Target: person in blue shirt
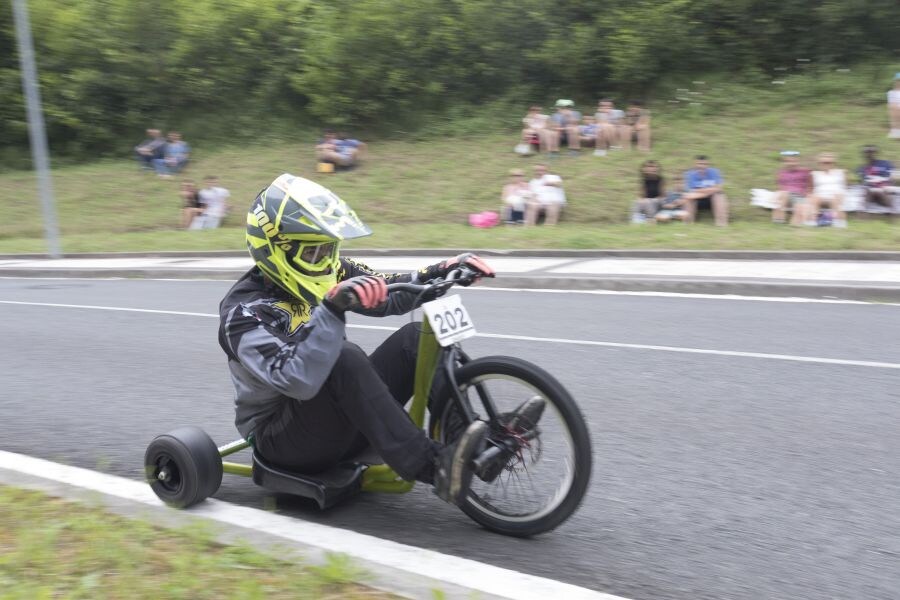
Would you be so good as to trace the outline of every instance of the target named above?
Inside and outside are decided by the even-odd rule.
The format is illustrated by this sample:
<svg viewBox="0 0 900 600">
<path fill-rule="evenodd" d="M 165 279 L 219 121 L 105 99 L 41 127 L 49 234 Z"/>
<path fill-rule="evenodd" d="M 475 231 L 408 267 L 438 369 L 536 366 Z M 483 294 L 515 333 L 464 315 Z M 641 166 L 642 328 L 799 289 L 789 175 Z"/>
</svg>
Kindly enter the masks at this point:
<svg viewBox="0 0 900 600">
<path fill-rule="evenodd" d="M 356 163 L 359 159 L 366 146 L 366 144 L 357 139 L 350 137 L 345 133 L 339 133 L 335 143 L 335 148 L 338 153 L 350 161 L 350 165 Z"/>
<path fill-rule="evenodd" d="M 156 158 L 152 160 L 154 168 L 160 177 L 171 178 L 174 173 L 177 173 L 184 169 L 190 158 L 190 148 L 188 144 L 182 140 L 181 133 L 173 131 L 167 135 L 168 140 L 165 145 L 162 158 Z"/>
<path fill-rule="evenodd" d="M 893 199 L 885 188 L 891 184 L 892 174 L 894 168 L 891 162 L 877 158 L 878 150 L 876 146 L 868 145 L 863 148 L 864 164 L 857 169 L 858 176 L 866 191 L 866 201 L 891 208 Z"/>
<path fill-rule="evenodd" d="M 707 155 L 698 155 L 695 159 L 695 168 L 686 172 L 684 176 L 684 180 L 686 193 L 682 197 L 685 208 L 688 212 L 685 222 L 693 222 L 699 210 L 711 210 L 716 226 L 728 226 L 728 202 L 723 190 L 723 179 L 718 169 L 711 167 Z"/>
<path fill-rule="evenodd" d="M 360 141 L 349 137 L 343 133 L 336 135 L 332 130 L 327 130 L 323 137 L 316 146 L 316 157 L 319 162 L 329 162 L 337 166 L 344 167 L 350 167 L 355 165 L 366 145 Z"/>
<path fill-rule="evenodd" d="M 550 118 L 550 124 L 556 136 L 554 146 L 557 151 L 560 143 L 564 140 L 569 148 L 571 154 L 577 154 L 580 149 L 580 140 L 579 127 L 582 117 L 580 113 L 574 109 L 574 101 L 566 99 L 561 99 L 556 102 L 556 111 Z"/>
</svg>

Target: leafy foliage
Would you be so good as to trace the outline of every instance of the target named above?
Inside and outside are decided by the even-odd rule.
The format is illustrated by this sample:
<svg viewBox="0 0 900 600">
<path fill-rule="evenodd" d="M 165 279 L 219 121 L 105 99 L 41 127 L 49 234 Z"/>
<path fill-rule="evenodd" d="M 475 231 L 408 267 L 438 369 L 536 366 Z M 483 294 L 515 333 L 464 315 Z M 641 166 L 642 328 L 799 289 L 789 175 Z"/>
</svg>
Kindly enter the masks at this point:
<svg viewBox="0 0 900 600">
<path fill-rule="evenodd" d="M 30 9 L 48 130 L 54 153 L 88 157 L 128 148 L 147 126 L 186 129 L 190 140 L 250 137 L 261 121 L 276 119 L 294 126 L 312 123 L 354 127 L 370 132 L 421 129 L 432 118 L 462 104 L 472 106 L 515 96 L 521 105 L 554 96 L 596 98 L 602 94 L 655 95 L 661 83 L 681 76 L 726 74 L 752 80 L 770 76 L 787 67 L 896 60 L 900 35 L 900 4 L 893 0 L 612 0 L 599 3 L 582 0 L 332 0 L 196 0 L 192 2 L 123 0 L 30 0 Z M 0 0 L 0 150 L 27 146 L 27 133 L 9 0 Z"/>
</svg>

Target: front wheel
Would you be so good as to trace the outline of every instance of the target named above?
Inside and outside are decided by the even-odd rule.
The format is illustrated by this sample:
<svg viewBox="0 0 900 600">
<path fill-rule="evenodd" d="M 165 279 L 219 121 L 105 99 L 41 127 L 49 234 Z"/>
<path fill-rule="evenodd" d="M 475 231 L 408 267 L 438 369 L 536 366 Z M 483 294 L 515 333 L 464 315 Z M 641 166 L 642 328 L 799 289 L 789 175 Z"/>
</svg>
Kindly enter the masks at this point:
<svg viewBox="0 0 900 600">
<path fill-rule="evenodd" d="M 491 444 L 506 448 L 501 462 L 492 470 L 473 477 L 469 496 L 461 507 L 468 516 L 489 530 L 518 537 L 532 536 L 555 528 L 572 515 L 579 505 L 589 485 L 592 461 L 591 442 L 583 416 L 569 393 L 553 376 L 535 365 L 512 357 L 492 356 L 474 360 L 456 369 L 455 376 L 459 390 L 476 417 L 489 422 Z M 453 443 L 465 428 L 465 423 L 448 385 L 434 392 L 429 430 L 434 438 L 446 444 Z M 543 399 L 545 408 L 536 425 L 510 427 L 510 416 L 527 401 L 535 397 Z M 485 407 L 487 402 L 494 406 L 496 417 L 491 419 Z"/>
</svg>

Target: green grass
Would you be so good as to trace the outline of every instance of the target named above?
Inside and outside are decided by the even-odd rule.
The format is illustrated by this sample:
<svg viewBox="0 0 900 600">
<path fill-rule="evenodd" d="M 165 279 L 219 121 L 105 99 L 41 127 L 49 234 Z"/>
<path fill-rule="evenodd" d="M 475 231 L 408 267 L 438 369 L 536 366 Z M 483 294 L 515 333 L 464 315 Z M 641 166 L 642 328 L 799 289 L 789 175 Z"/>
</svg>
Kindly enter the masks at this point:
<svg viewBox="0 0 900 600">
<path fill-rule="evenodd" d="M 900 245 L 900 228 L 883 218 L 852 220 L 849 230 L 801 230 L 770 225 L 768 212 L 748 205 L 750 188 L 772 187 L 780 149 L 798 149 L 810 163 L 817 152 L 827 150 L 839 152 L 839 165 L 850 170 L 858 166 L 860 145 L 879 142 L 883 158 L 898 161 L 900 144 L 886 139 L 886 113 L 880 90 L 853 98 L 850 86 L 861 83 L 853 78 L 839 97 L 812 96 L 813 100 L 787 85 L 760 92 L 746 86 L 710 84 L 689 98 L 707 103 L 698 105 L 672 104 L 662 100 L 653 106 L 655 143 L 652 153 L 616 152 L 607 157 L 562 156 L 549 163 L 564 179 L 569 202 L 562 224 L 555 228 L 473 230 L 465 224 L 468 213 L 499 207 L 499 192 L 511 167 L 530 167 L 543 158 L 521 158 L 512 153 L 519 114 L 480 135 L 407 141 L 393 140 L 371 143 L 368 157 L 358 169 L 329 175 L 315 175 L 311 141 L 261 143 L 247 147 L 199 148 L 187 175 L 199 181 L 206 173 L 218 174 L 231 193 L 235 209 L 219 232 L 179 232 L 179 179 L 165 181 L 140 171 L 130 159 L 59 168 L 53 175 L 64 251 L 183 250 L 242 249 L 243 212 L 258 190 L 283 171 L 318 179 L 347 200 L 376 232 L 374 236 L 352 243 L 356 247 L 813 249 L 897 249 Z M 690 168 L 694 154 L 707 153 L 725 177 L 734 226 L 720 231 L 703 222 L 695 225 L 633 226 L 627 223 L 631 204 L 636 193 L 638 164 L 650 157 L 660 160 L 667 175 Z M 0 252 L 44 252 L 41 215 L 33 176 L 26 172 L 0 173 L 0 204 L 5 218 L 0 223 Z M 837 95 L 841 74 L 813 83 Z"/>
<path fill-rule="evenodd" d="M 69 503 L 33 492 L 0 486 L 0 598 L 12 600 L 38 600 L 54 598 L 203 599 L 237 598 L 256 599 L 311 599 L 330 598 L 377 599 L 394 597 L 354 584 L 360 573 L 344 556 L 334 556 L 325 566 L 304 568 L 257 552 L 244 545 L 223 546 L 213 542 L 209 531 L 201 527 L 191 527 L 179 532 L 160 530 L 143 521 L 119 518 L 101 510 Z"/>
</svg>

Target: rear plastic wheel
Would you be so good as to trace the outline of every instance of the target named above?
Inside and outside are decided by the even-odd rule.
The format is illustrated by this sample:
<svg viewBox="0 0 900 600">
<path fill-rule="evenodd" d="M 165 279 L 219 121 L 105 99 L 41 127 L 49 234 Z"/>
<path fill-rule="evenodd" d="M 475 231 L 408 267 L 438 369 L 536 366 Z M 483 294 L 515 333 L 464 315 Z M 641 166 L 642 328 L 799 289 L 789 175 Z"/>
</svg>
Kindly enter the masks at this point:
<svg viewBox="0 0 900 600">
<path fill-rule="evenodd" d="M 189 426 L 180 428 L 155 438 L 147 448 L 144 459 L 146 479 L 157 496 L 167 504 L 177 508 L 187 508 L 207 498 L 217 491 L 221 483 L 223 472 L 222 461 L 215 443 L 203 430 L 197 427 Z"/>
<path fill-rule="evenodd" d="M 513 357 L 491 356 L 474 360 L 457 369 L 455 375 L 460 391 L 477 417 L 490 424 L 492 444 L 507 449 L 491 467 L 473 478 L 469 496 L 461 508 L 467 515 L 487 529 L 507 535 L 525 537 L 549 531 L 561 524 L 575 512 L 587 490 L 592 469 L 592 453 L 589 432 L 579 408 L 565 388 L 551 375 L 535 365 Z M 453 442 L 465 428 L 465 422 L 446 385 L 433 396 L 429 430 L 434 438 L 446 444 Z M 510 427 L 508 417 L 527 401 L 537 397 L 543 399 L 545 408 L 537 423 Z M 488 396 L 496 408 L 497 418 L 491 421 L 484 407 L 484 396 Z"/>
</svg>

